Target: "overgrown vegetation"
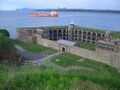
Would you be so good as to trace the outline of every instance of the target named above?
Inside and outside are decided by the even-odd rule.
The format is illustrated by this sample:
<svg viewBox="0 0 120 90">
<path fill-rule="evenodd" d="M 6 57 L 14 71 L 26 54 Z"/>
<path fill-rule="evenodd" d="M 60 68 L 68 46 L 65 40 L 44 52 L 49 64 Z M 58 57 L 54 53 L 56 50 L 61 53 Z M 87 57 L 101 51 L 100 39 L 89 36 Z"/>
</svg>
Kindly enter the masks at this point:
<svg viewBox="0 0 120 90">
<path fill-rule="evenodd" d="M 120 79 L 119 75 L 120 75 L 117 71 L 116 69 L 112 68 L 109 66 L 105 64 L 98 62 L 94 61 L 90 59 L 79 57 L 78 59 L 78 56 L 75 56 L 71 54 L 68 53 L 64 53 L 59 56 L 55 58 L 54 58 L 52 62 L 56 63 L 56 64 L 61 66 L 65 68 L 72 66 L 76 66 L 86 68 L 90 68 L 94 70 L 90 71 L 86 71 L 84 70 L 78 71 L 71 71 L 73 74 L 77 75 L 83 79 L 81 80 L 90 80 L 96 82 L 94 83 L 98 83 L 102 85 L 109 86 L 107 87 L 113 88 L 114 86 L 114 89 L 113 90 L 116 88 L 117 89 L 119 89 L 120 87 L 120 81 L 119 81 Z"/>
<path fill-rule="evenodd" d="M 94 32 L 99 33 L 105 33 L 105 30 L 103 30 L 92 28 L 83 27 L 79 26 L 75 26 L 74 28 L 79 30 L 86 31 Z"/>
<path fill-rule="evenodd" d="M 92 28 L 83 27 L 79 26 L 74 26 L 74 29 L 76 29 L 84 31 L 88 31 L 100 33 L 105 33 L 105 31 L 103 30 Z M 48 27 L 48 29 L 55 30 L 67 29 L 69 27 L 65 26 L 50 26 L 52 27 Z"/>
<path fill-rule="evenodd" d="M 96 50 L 96 44 L 84 42 L 77 42 L 77 46 L 83 48 L 94 51 Z"/>
<path fill-rule="evenodd" d="M 18 45 L 25 49 L 29 51 L 36 52 L 40 52 L 48 50 L 50 50 L 50 49 L 44 46 L 36 44 L 32 44 L 23 42 L 18 40 L 16 40 L 14 41 L 16 45 Z M 51 48 L 51 50 L 52 50 L 52 49 Z"/>
<path fill-rule="evenodd" d="M 47 28 L 51 30 L 56 30 L 67 29 L 69 27 L 65 26 L 52 26 L 50 27 Z"/>
<path fill-rule="evenodd" d="M 74 65 L 78 65 L 79 63 L 78 62 L 80 61 L 77 61 L 83 58 L 76 55 L 68 53 L 62 53 L 62 54 L 55 58 L 53 59 L 55 60 L 51 61 L 61 66 L 66 67 Z"/>
<path fill-rule="evenodd" d="M 87 72 L 79 71 L 64 73 L 58 72 L 51 68 L 39 67 L 27 66 L 23 66 L 13 67 L 11 68 L 7 66 L 0 65 L 0 90 L 119 90 L 120 86 L 119 74 L 115 71 L 113 72 L 115 73 L 111 73 L 112 75 L 108 75 L 107 70 L 107 72 L 99 73 Z M 113 77 L 111 78 L 110 76 L 111 76 Z M 111 71 L 111 68 L 110 69 Z M 105 76 L 107 77 L 104 77 Z"/>
<path fill-rule="evenodd" d="M 113 38 L 118 39 L 120 39 L 120 32 L 112 32 L 112 34 Z"/>
<path fill-rule="evenodd" d="M 106 30 L 104 30 L 92 28 L 83 27 L 79 26 L 75 26 L 74 29 L 82 30 L 83 31 L 87 31 L 99 33 L 104 33 L 105 35 Z M 65 26 L 50 26 L 52 27 L 48 27 L 48 29 L 55 30 L 67 29 L 69 27 Z M 112 34 L 113 38 L 116 38 L 114 39 L 119 38 L 120 38 L 120 32 L 118 31 L 119 32 L 113 31 Z"/>
<path fill-rule="evenodd" d="M 14 49 L 14 45 L 12 39 L 11 39 L 7 37 L 2 34 L 0 36 L 0 51 L 2 51 L 9 50 L 7 51 L 12 50 Z"/>
<path fill-rule="evenodd" d="M 0 34 L 1 34 L 7 37 L 10 37 L 10 33 L 5 29 L 0 29 Z"/>
<path fill-rule="evenodd" d="M 10 63 L 11 61 L 11 63 L 15 62 L 18 55 L 16 53 L 16 49 L 15 51 L 13 40 L 9 38 L 10 36 L 9 32 L 6 30 L 2 29 L 2 31 L 0 28 L 0 64 L 1 62 L 4 63 L 2 62 Z"/>
<path fill-rule="evenodd" d="M 81 57 L 73 54 L 67 53 L 62 53 L 62 54 L 53 59 L 52 62 L 53 62 L 63 67 L 76 66 L 90 67 L 91 68 L 97 69 L 97 70 L 102 68 L 103 70 L 104 67 L 108 67 L 111 68 L 105 64 L 94 61 L 90 59 Z M 103 69 L 102 67 L 103 65 Z"/>
</svg>

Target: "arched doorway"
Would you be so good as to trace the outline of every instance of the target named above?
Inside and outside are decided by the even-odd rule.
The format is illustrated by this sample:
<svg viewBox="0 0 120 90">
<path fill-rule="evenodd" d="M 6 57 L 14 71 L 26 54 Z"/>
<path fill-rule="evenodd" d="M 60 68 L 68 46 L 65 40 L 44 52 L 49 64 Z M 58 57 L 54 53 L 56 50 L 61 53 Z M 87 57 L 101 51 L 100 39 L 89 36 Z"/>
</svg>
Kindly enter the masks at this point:
<svg viewBox="0 0 120 90">
<path fill-rule="evenodd" d="M 62 51 L 65 52 L 66 50 L 66 48 L 64 47 L 62 47 Z"/>
</svg>

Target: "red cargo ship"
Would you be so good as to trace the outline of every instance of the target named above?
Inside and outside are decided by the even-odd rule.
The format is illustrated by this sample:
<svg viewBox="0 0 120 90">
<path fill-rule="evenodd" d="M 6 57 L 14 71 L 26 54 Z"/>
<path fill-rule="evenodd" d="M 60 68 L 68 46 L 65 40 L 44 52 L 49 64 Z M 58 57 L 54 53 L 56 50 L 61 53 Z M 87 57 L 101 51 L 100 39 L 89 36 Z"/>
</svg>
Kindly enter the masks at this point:
<svg viewBox="0 0 120 90">
<path fill-rule="evenodd" d="M 29 16 L 34 17 L 58 17 L 58 15 L 56 11 L 52 11 L 51 13 L 30 13 Z"/>
</svg>

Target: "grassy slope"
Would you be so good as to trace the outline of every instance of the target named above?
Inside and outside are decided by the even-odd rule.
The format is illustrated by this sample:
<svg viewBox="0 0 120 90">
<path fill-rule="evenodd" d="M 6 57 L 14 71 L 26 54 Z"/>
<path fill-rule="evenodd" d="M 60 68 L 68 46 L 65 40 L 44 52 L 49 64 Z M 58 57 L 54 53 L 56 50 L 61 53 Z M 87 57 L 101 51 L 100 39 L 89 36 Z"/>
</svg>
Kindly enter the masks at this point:
<svg viewBox="0 0 120 90">
<path fill-rule="evenodd" d="M 81 57 L 79 57 L 79 56 L 68 53 L 64 53 L 60 55 L 53 60 L 53 62 L 60 65 L 61 66 L 66 67 L 72 65 L 77 65 L 79 63 L 77 61 L 81 59 Z M 56 61 L 59 60 L 61 61 Z"/>
<path fill-rule="evenodd" d="M 108 77 L 103 78 L 101 77 L 96 77 L 91 74 L 92 76 L 87 72 L 85 73 L 78 71 L 80 72 L 73 72 L 63 73 L 55 71 L 54 69 L 42 67 L 25 66 L 13 67 L 11 68 L 6 66 L 0 65 L 0 90 L 110 90 L 115 89 L 115 87 L 119 88 L 119 82 L 115 82 L 119 80 L 111 81 L 107 81 Z"/>
<path fill-rule="evenodd" d="M 94 51 L 96 50 L 96 45 L 91 43 L 83 42 L 79 42 L 79 47 L 83 48 Z"/>
<path fill-rule="evenodd" d="M 29 51 L 36 52 L 40 52 L 48 50 L 50 48 L 45 47 L 41 45 L 34 44 L 26 43 L 16 40 L 15 43 L 15 44 L 19 45 L 23 48 Z"/>
<path fill-rule="evenodd" d="M 87 72 L 83 71 L 79 71 L 80 76 L 84 79 L 86 80 L 87 79 L 94 81 L 98 83 L 100 83 L 104 85 L 105 85 L 109 84 L 107 85 L 112 88 L 113 87 L 115 88 L 116 87 L 120 88 L 120 79 L 119 75 L 120 75 L 117 71 L 116 69 L 112 68 L 109 66 L 105 64 L 101 63 L 85 58 L 84 61 L 80 62 L 77 60 L 79 60 L 77 55 L 76 59 L 75 56 L 65 53 L 66 54 L 63 54 L 57 57 L 53 60 L 53 62 L 59 65 L 64 67 L 73 66 L 73 65 L 76 66 L 80 66 L 84 67 L 91 68 L 94 70 L 92 71 Z M 77 75 L 78 73 L 78 71 L 74 71 L 76 72 Z M 59 59 L 59 62 L 55 60 Z M 75 58 L 70 58 L 73 57 Z"/>
<path fill-rule="evenodd" d="M 120 39 L 120 32 L 112 32 L 113 39 L 114 37 L 115 39 L 118 38 Z"/>
</svg>

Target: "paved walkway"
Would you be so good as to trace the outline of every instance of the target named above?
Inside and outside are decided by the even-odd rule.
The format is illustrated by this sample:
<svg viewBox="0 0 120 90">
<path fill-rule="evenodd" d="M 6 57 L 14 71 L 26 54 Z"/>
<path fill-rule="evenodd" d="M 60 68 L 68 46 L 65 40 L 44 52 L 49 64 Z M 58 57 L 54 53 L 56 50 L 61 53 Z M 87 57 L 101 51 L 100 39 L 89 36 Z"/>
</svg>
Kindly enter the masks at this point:
<svg viewBox="0 0 120 90">
<path fill-rule="evenodd" d="M 28 61 L 29 60 L 25 61 L 24 60 L 24 64 L 30 64 L 39 66 L 44 65 L 49 67 L 53 67 L 55 69 L 59 71 L 63 71 L 61 72 L 65 71 L 66 73 L 66 71 L 75 70 L 79 70 L 92 71 L 93 69 L 85 67 L 77 66 L 70 66 L 66 68 L 63 67 L 56 64 L 51 61 L 52 60 L 56 57 L 63 53 L 64 52 L 55 52 L 57 53 L 53 52 L 48 52 L 36 53 L 28 51 L 24 49 L 17 45 L 15 45 L 16 49 L 18 49 L 19 53 L 22 53 L 20 54 L 27 58 L 28 58 L 32 59 Z M 85 59 L 83 58 L 79 60 L 81 62 Z"/>
<path fill-rule="evenodd" d="M 52 51 L 48 51 L 37 53 L 28 51 L 17 45 L 15 45 L 15 46 L 18 51 L 19 54 L 20 52 L 20 54 L 24 59 L 29 60 L 36 60 L 46 57 L 48 55 L 54 54 L 56 52 Z"/>
<path fill-rule="evenodd" d="M 15 47 L 18 51 L 18 52 L 22 53 L 20 52 L 25 52 L 28 51 L 24 49 L 18 45 L 15 45 Z"/>
<path fill-rule="evenodd" d="M 47 64 L 50 60 L 50 59 L 55 57 L 61 54 L 63 52 L 57 52 L 57 53 L 46 56 L 43 58 L 37 60 L 27 61 L 25 63 L 36 65 L 40 66 L 41 65 L 47 65 Z"/>
</svg>

